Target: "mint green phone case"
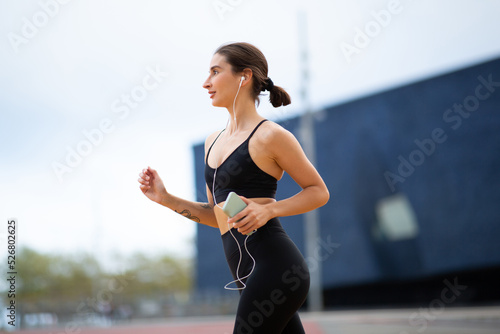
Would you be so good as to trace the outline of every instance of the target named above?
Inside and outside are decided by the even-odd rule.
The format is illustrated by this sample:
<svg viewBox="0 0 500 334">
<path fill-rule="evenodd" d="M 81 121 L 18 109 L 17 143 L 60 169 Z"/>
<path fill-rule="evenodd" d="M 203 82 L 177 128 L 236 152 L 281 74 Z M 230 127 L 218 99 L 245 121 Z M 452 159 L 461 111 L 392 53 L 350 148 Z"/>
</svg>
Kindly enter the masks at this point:
<svg viewBox="0 0 500 334">
<path fill-rule="evenodd" d="M 245 202 L 234 192 L 230 192 L 224 204 L 222 209 L 224 213 L 230 217 L 234 216 L 241 211 L 247 206 Z"/>
</svg>

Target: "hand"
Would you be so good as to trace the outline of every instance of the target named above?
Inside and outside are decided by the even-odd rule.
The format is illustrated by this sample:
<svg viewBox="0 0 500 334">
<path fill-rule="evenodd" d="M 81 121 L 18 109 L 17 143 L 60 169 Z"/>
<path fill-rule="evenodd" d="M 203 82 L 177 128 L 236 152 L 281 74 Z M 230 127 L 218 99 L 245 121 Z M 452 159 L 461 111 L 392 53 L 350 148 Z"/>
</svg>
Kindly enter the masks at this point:
<svg viewBox="0 0 500 334">
<path fill-rule="evenodd" d="M 160 203 L 168 194 L 161 179 L 158 174 L 157 171 L 148 166 L 149 167 L 145 169 L 138 175 L 140 176 L 138 180 L 140 184 L 140 188 L 145 195 L 150 199 L 155 202 Z"/>
<path fill-rule="evenodd" d="M 241 234 L 246 235 L 259 228 L 266 224 L 271 218 L 273 218 L 270 211 L 266 205 L 259 204 L 244 197 L 240 195 L 240 197 L 247 205 L 247 207 L 237 214 L 228 220 L 229 226 L 237 229 Z"/>
</svg>

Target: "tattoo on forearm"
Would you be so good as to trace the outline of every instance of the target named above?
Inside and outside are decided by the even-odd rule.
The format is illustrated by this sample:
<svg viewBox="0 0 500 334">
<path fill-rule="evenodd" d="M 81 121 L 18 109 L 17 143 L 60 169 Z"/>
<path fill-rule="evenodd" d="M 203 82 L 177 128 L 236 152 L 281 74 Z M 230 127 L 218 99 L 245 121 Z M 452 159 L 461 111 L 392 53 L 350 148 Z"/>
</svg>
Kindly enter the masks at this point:
<svg viewBox="0 0 500 334">
<path fill-rule="evenodd" d="M 207 209 L 213 209 L 213 206 L 211 204 L 207 203 L 203 203 L 199 205 L 202 207 L 200 208 Z"/>
<path fill-rule="evenodd" d="M 174 211 L 185 217 L 198 223 L 200 223 L 200 219 L 197 217 L 192 215 L 190 211 L 186 209 L 180 212 L 179 212 L 176 210 Z"/>
</svg>

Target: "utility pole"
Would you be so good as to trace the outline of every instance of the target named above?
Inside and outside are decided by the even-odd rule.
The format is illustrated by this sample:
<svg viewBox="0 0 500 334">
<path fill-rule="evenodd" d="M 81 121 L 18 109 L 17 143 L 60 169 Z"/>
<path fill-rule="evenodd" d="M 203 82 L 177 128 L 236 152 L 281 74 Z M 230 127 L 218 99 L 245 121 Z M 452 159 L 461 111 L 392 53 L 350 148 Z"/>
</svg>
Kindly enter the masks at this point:
<svg viewBox="0 0 500 334">
<path fill-rule="evenodd" d="M 300 120 L 300 124 L 299 137 L 305 153 L 313 165 L 316 165 L 314 125 L 314 117 L 309 97 L 309 67 L 307 19 L 305 10 L 299 10 L 298 17 L 299 45 L 301 72 L 301 97 L 305 110 Z M 308 297 L 308 311 L 323 311 L 322 276 L 322 262 L 315 256 L 318 245 L 319 235 L 319 214 L 317 210 L 313 210 L 303 215 L 304 217 L 304 228 L 306 255 L 306 259 L 313 259 L 315 266 L 310 268 L 310 289 Z"/>
</svg>

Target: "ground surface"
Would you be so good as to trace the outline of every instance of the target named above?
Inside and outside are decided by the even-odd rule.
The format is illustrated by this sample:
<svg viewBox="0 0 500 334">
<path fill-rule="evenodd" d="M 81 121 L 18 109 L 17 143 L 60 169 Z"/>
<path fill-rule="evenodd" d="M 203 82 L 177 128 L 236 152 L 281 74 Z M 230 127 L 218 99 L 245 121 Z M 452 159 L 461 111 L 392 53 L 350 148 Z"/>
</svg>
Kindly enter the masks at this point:
<svg viewBox="0 0 500 334">
<path fill-rule="evenodd" d="M 480 308 L 460 308 L 438 309 L 427 308 L 413 309 L 339 311 L 315 313 L 305 313 L 301 315 L 307 334 L 417 334 L 421 333 L 430 334 L 500 334 L 500 307 L 482 307 Z M 200 317 L 198 318 L 184 318 L 148 321 L 136 321 L 107 328 L 63 328 L 48 330 L 23 330 L 16 333 L 31 334 L 58 334 L 69 333 L 92 334 L 192 334 L 196 333 L 207 334 L 232 334 L 233 317 Z"/>
</svg>

